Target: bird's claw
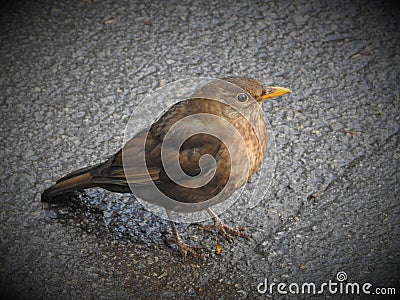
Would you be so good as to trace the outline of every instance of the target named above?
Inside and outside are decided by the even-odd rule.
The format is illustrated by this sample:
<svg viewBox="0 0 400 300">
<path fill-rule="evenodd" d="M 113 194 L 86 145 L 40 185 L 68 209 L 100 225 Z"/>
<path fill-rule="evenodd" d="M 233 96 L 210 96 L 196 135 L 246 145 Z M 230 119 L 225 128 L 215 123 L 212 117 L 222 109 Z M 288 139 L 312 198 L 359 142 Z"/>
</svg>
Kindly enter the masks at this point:
<svg viewBox="0 0 400 300">
<path fill-rule="evenodd" d="M 197 251 L 202 250 L 202 248 L 200 247 L 193 246 L 185 243 L 181 240 L 177 241 L 173 239 L 165 239 L 165 242 L 170 245 L 173 244 L 175 244 L 178 248 L 179 251 L 183 257 L 184 258 L 185 258 L 189 255 L 188 254 L 199 259 L 203 260 L 205 259 L 203 255 Z"/>
<path fill-rule="evenodd" d="M 179 250 L 183 257 L 186 258 L 188 254 L 192 255 L 192 256 L 202 260 L 204 260 L 204 256 L 200 253 L 196 252 L 201 249 L 200 247 L 196 247 L 182 242 L 181 243 L 177 243 Z"/>
<path fill-rule="evenodd" d="M 218 222 L 217 222 L 213 225 L 202 225 L 202 229 L 204 230 L 211 231 L 215 230 L 219 232 L 224 238 L 230 242 L 234 241 L 233 240 L 231 236 L 229 234 L 236 236 L 242 237 L 247 239 L 251 239 L 251 236 L 243 232 L 248 228 L 250 228 L 249 226 L 233 227 L 226 225 L 220 221 Z"/>
</svg>

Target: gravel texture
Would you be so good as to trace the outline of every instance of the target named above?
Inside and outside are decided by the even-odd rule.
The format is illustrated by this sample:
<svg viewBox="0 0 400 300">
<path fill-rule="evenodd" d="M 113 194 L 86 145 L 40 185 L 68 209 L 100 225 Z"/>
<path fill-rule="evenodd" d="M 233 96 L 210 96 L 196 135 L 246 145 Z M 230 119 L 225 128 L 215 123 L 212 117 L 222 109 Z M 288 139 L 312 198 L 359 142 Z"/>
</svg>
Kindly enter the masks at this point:
<svg viewBox="0 0 400 300">
<path fill-rule="evenodd" d="M 375 287 L 394 287 L 400 293 L 399 211 L 400 45 L 399 6 L 378 1 L 157 1 L 16 1 L 2 6 L 0 17 L 0 106 L 0 153 L 2 160 L 0 194 L 0 294 L 15 299 L 132 299 L 201 297 L 211 299 L 276 298 L 279 294 L 259 294 L 256 287 L 260 282 L 293 283 L 335 281 L 338 271 L 346 271 L 349 282 L 370 283 Z M 244 75 L 254 77 L 265 83 L 289 87 L 294 93 L 264 104 L 276 141 L 277 164 L 269 194 L 253 209 L 241 209 L 245 196 L 238 205 L 221 216 L 228 224 L 252 226 L 253 240 L 236 239 L 233 244 L 226 242 L 218 234 L 204 233 L 195 225 L 180 224 L 178 228 L 185 240 L 204 247 L 206 262 L 190 258 L 183 261 L 176 250 L 165 242 L 171 235 L 168 222 L 148 212 L 129 195 L 120 195 L 97 189 L 75 194 L 68 206 L 50 207 L 40 202 L 40 193 L 61 176 L 80 167 L 100 162 L 122 146 L 123 130 L 131 113 L 146 93 L 174 80 L 196 76 L 222 77 L 227 75 Z M 225 248 L 221 255 L 212 254 L 218 242 Z"/>
</svg>

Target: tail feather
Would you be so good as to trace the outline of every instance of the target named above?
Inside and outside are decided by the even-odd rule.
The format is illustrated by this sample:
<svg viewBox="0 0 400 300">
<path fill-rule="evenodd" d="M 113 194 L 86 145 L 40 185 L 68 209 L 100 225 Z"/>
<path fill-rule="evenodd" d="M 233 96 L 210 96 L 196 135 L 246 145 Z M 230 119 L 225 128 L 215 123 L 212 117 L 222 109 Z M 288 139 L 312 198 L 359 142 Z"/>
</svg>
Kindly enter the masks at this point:
<svg viewBox="0 0 400 300">
<path fill-rule="evenodd" d="M 79 175 L 81 175 L 85 173 L 92 173 L 92 169 L 93 171 L 98 165 L 94 166 L 91 166 L 79 169 L 67 174 L 68 175 L 66 175 L 55 182 L 57 183 L 73 178 Z"/>
<path fill-rule="evenodd" d="M 41 196 L 41 200 L 48 203 L 50 199 L 55 196 L 74 191 L 76 190 L 88 188 L 97 186 L 92 181 L 93 177 L 90 172 L 91 168 L 86 168 L 81 170 L 80 170 L 67 175 L 56 182 L 56 184 L 49 188 L 44 191 Z"/>
</svg>

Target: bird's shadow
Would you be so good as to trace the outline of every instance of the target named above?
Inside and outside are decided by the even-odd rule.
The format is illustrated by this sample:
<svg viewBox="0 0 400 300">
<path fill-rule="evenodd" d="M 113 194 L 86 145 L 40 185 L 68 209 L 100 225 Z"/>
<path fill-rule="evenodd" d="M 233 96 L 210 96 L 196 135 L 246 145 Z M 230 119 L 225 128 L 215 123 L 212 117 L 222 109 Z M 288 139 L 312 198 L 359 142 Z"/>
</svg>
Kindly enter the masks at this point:
<svg viewBox="0 0 400 300">
<path fill-rule="evenodd" d="M 84 232 L 103 239 L 113 240 L 128 241 L 136 243 L 149 243 L 157 242 L 162 243 L 164 239 L 163 235 L 168 234 L 168 222 L 149 212 L 130 194 L 124 194 L 118 195 L 102 190 L 94 188 L 90 190 L 78 191 L 54 197 L 45 208 L 49 214 L 50 218 L 56 220 L 66 226 L 71 226 L 75 228 L 79 228 Z"/>
<path fill-rule="evenodd" d="M 65 194 L 55 197 L 49 202 L 45 208 L 49 214 L 52 223 L 55 220 L 65 226 L 79 229 L 86 233 L 105 240 L 118 241 L 122 243 L 149 244 L 170 244 L 165 242 L 173 238 L 170 228 L 169 221 L 162 218 L 145 209 L 131 194 L 117 194 L 100 189 L 94 188 L 95 189 L 77 191 Z M 193 241 L 197 244 L 206 244 L 210 239 L 214 240 L 217 236 L 214 234 L 205 234 L 196 226 L 191 226 L 196 224 L 180 224 L 176 224 L 178 230 L 183 237 Z"/>
</svg>

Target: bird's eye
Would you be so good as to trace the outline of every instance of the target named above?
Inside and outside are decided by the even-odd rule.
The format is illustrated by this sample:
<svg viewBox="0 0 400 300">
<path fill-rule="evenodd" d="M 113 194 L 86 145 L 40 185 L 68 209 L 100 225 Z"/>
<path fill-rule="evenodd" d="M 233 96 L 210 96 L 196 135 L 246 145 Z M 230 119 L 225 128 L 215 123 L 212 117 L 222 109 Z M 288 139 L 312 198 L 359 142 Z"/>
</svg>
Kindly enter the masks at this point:
<svg viewBox="0 0 400 300">
<path fill-rule="evenodd" d="M 240 93 L 242 94 L 238 94 L 237 99 L 239 102 L 243 102 L 247 101 L 248 97 L 245 93 Z"/>
</svg>

